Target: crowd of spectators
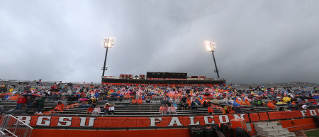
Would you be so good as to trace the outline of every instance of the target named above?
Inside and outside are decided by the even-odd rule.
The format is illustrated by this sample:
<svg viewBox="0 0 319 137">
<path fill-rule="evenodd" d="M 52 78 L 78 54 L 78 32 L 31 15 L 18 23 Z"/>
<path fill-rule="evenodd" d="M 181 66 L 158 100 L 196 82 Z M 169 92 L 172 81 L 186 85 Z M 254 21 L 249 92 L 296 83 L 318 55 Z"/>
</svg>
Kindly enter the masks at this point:
<svg viewBox="0 0 319 137">
<path fill-rule="evenodd" d="M 74 85 L 71 83 L 65 84 L 57 83 L 50 87 L 43 86 L 40 81 L 34 86 L 26 85 L 29 83 L 20 83 L 17 85 L 9 85 L 1 84 L 1 92 L 10 94 L 4 94 L 2 98 L 4 99 L 17 100 L 16 110 L 20 110 L 22 109 L 28 111 L 28 108 L 37 108 L 37 113 L 41 114 L 43 110 L 45 100 L 49 100 L 58 101 L 54 111 L 63 111 L 65 104 L 61 101 L 81 101 L 80 108 L 87 108 L 86 113 L 89 114 L 97 115 L 101 112 L 108 114 L 113 114 L 115 110 L 115 104 L 107 103 L 101 108 L 97 104 L 98 101 L 107 101 L 111 102 L 128 98 L 132 100 L 132 104 L 150 103 L 154 100 L 159 99 L 162 105 L 159 109 L 159 114 L 176 114 L 176 110 L 195 110 L 199 107 L 207 108 L 208 113 L 214 113 L 212 108 L 213 104 L 219 105 L 221 101 L 224 101 L 223 111 L 224 114 L 233 113 L 242 113 L 240 108 L 243 106 L 249 106 L 253 105 L 258 106 L 265 106 L 274 109 L 282 110 L 305 109 L 311 105 L 317 105 L 315 99 L 319 99 L 318 88 L 314 87 L 310 89 L 306 87 L 284 87 L 278 90 L 276 87 L 270 88 L 265 88 L 261 85 L 256 86 L 256 88 L 240 89 L 233 88 L 232 85 L 226 86 L 222 85 L 209 87 L 199 86 L 180 86 L 176 85 L 172 86 L 160 86 L 150 85 L 144 86 L 140 85 L 136 86 L 136 85 L 127 86 L 123 85 L 119 86 L 111 85 L 92 85 L 88 84 Z M 282 108 L 278 109 L 277 106 L 281 104 L 286 104 L 289 106 L 302 106 L 300 107 Z M 268 101 L 265 103 L 265 99 Z"/>
</svg>

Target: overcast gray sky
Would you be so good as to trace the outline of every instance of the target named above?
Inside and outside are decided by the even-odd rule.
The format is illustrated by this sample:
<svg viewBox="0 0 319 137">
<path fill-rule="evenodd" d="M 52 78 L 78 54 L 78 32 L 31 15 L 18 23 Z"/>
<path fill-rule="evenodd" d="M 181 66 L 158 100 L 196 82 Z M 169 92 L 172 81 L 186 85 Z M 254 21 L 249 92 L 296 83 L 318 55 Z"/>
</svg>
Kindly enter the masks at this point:
<svg viewBox="0 0 319 137">
<path fill-rule="evenodd" d="M 119 76 L 119 74 L 144 74 L 148 71 L 175 72 L 185 72 L 189 75 L 204 75 L 208 77 L 215 77 L 213 59 L 211 53 L 207 52 L 203 42 L 207 40 L 216 42 L 217 48 L 215 54 L 220 76 L 227 79 L 227 83 L 257 83 L 302 81 L 319 83 L 319 0 L 300 1 L 292 0 L 271 1 L 267 0 L 235 0 L 231 1 L 207 0 L 88 0 L 56 0 L 52 1 L 44 0 L 0 0 L 0 79 L 8 79 L 31 80 L 37 79 L 82 82 L 100 82 L 101 70 L 104 60 L 105 50 L 102 45 L 102 38 L 112 36 L 116 38 L 114 47 L 108 50 L 106 76 Z"/>
</svg>

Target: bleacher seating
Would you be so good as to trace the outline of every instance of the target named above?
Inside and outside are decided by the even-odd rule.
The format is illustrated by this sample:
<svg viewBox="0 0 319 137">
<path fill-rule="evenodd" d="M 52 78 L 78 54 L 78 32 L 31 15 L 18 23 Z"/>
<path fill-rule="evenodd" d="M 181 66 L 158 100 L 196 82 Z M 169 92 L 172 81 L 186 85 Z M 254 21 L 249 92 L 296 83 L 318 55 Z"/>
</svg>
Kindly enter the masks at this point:
<svg viewBox="0 0 319 137">
<path fill-rule="evenodd" d="M 145 100 L 139 104 L 132 104 L 133 96 L 116 97 L 104 95 L 101 94 L 103 101 L 97 101 L 97 105 L 98 105 L 102 108 L 106 102 L 113 104 L 115 104 L 115 111 L 113 116 L 127 116 L 131 115 L 135 116 L 156 115 L 160 115 L 159 110 L 161 102 L 164 98 L 163 96 L 151 96 L 151 103 L 146 103 Z M 89 115 L 86 112 L 87 108 L 79 108 L 80 102 L 76 101 L 78 100 L 68 101 L 66 97 L 58 96 L 53 98 L 52 96 L 46 99 L 45 104 L 43 110 L 43 114 L 48 115 Z M 296 90 L 300 88 L 297 87 L 308 87 L 303 90 L 311 90 L 316 85 L 312 83 L 296 83 L 294 84 L 280 83 L 278 84 L 264 84 L 264 88 L 270 88 L 275 86 L 279 90 L 284 90 L 284 87 L 292 86 L 292 90 Z M 179 116 L 188 115 L 208 115 L 207 108 L 200 105 L 196 109 L 186 110 L 177 110 L 175 115 Z M 277 111 L 265 106 L 256 106 L 252 105 L 250 106 L 243 106 L 239 109 L 243 112 L 250 113 L 252 109 L 255 112 L 264 112 Z M 4 112 L 16 108 L 16 100 L 2 100 L 1 104 L 4 108 Z M 214 109 L 214 114 L 223 114 L 222 107 L 229 105 L 227 101 L 219 98 L 218 103 Z M 56 100 L 62 100 L 67 101 L 67 106 L 66 104 L 64 111 L 59 112 L 55 112 L 54 109 L 56 106 Z M 254 85 L 234 85 L 233 87 L 239 90 L 246 89 L 250 89 L 248 88 Z M 20 81 L 2 81 L 4 84 L 11 85 L 16 84 Z M 42 84 L 48 88 L 55 84 L 54 82 L 42 82 Z M 28 81 L 27 83 L 30 85 L 36 85 L 36 81 Z M 37 109 L 33 108 L 29 112 L 30 115 L 34 114 Z M 186 86 L 182 89 L 189 90 L 194 87 Z M 268 102 L 269 98 L 265 97 L 264 99 L 260 99 L 264 102 Z M 289 108 L 288 104 L 287 105 L 279 106 L 285 109 Z M 117 89 L 117 86 L 111 86 L 110 89 Z M 208 98 L 213 104 L 213 97 Z M 102 112 L 98 115 L 105 116 L 104 112 Z M 198 87 L 200 89 L 204 89 L 208 87 Z M 130 86 L 127 88 L 134 88 L 134 86 Z M 217 89 L 222 89 L 221 87 L 217 87 Z M 62 83 L 63 85 L 68 83 Z M 153 85 L 148 87 L 154 87 Z M 310 106 L 313 107 L 318 107 L 316 106 Z"/>
</svg>

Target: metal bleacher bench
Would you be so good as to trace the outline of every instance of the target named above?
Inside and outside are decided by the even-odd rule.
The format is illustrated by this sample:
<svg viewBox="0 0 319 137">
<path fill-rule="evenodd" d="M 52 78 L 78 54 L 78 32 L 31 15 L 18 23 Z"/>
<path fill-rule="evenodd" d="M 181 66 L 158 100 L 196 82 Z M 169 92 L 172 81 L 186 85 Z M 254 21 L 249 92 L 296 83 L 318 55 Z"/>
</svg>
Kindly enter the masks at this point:
<svg viewBox="0 0 319 137">
<path fill-rule="evenodd" d="M 161 113 L 157 112 L 122 112 L 114 111 L 114 114 L 117 115 L 123 115 L 121 114 L 129 115 L 127 114 L 132 115 L 139 115 L 143 114 L 148 115 L 158 115 Z M 84 111 L 70 111 L 66 110 L 64 111 L 58 111 L 55 113 L 62 114 L 74 114 L 72 115 L 79 114 L 86 114 L 86 112 Z M 191 114 L 193 113 L 187 112 L 177 112 L 177 115 L 182 114 Z M 102 115 L 106 113 L 102 112 L 98 113 L 101 114 L 102 114 Z"/>
</svg>

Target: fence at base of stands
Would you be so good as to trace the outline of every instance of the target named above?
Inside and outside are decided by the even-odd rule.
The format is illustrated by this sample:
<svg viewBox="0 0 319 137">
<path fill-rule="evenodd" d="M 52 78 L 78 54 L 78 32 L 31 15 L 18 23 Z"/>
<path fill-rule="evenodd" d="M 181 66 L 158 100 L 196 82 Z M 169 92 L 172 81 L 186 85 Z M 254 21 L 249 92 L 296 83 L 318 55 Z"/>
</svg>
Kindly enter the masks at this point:
<svg viewBox="0 0 319 137">
<path fill-rule="evenodd" d="M 210 125 L 222 123 L 229 123 L 233 119 L 243 119 L 247 122 L 267 121 L 272 120 L 272 121 L 279 120 L 284 120 L 297 118 L 301 118 L 305 119 L 306 117 L 317 116 L 319 112 L 318 108 L 314 110 L 311 109 L 307 110 L 286 111 L 270 112 L 265 112 L 245 114 L 238 114 L 216 115 L 190 116 L 163 116 L 137 117 L 98 117 L 90 116 L 86 117 L 74 116 L 16 116 L 17 118 L 33 127 L 48 127 L 85 128 L 154 128 L 161 127 L 165 128 L 170 127 L 185 127 L 201 125 Z"/>
<path fill-rule="evenodd" d="M 23 122 L 15 117 L 11 115 L 6 115 L 2 117 L 0 127 L 1 129 L 0 136 L 1 137 L 1 135 L 5 135 L 5 133 L 7 133 L 12 136 L 21 137 L 27 137 L 31 136 L 31 135 L 33 128 L 27 124 Z"/>
</svg>

